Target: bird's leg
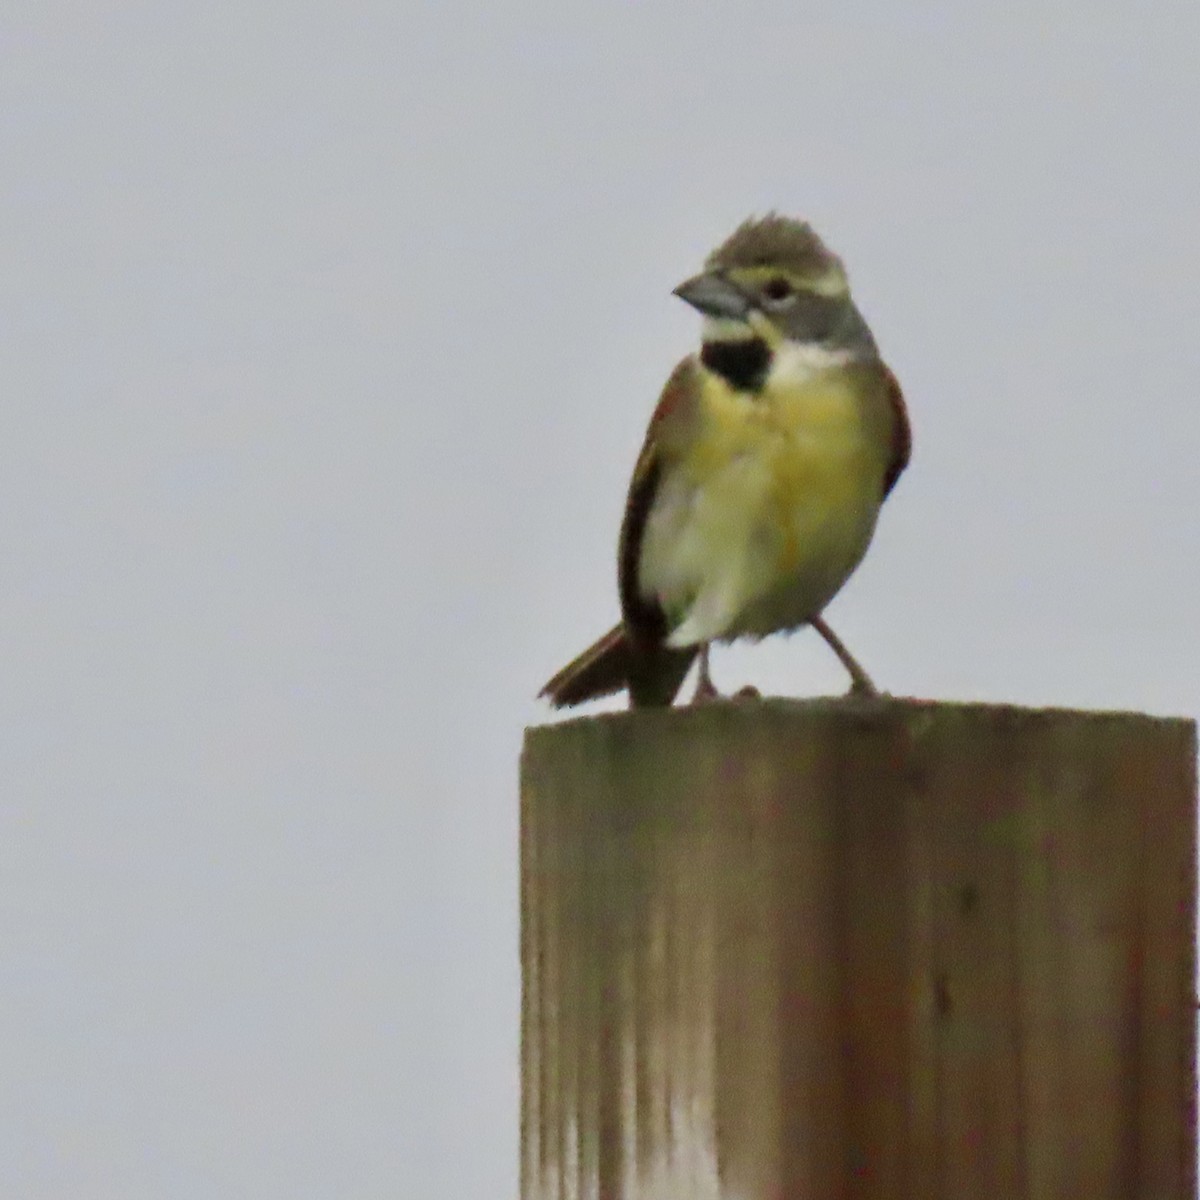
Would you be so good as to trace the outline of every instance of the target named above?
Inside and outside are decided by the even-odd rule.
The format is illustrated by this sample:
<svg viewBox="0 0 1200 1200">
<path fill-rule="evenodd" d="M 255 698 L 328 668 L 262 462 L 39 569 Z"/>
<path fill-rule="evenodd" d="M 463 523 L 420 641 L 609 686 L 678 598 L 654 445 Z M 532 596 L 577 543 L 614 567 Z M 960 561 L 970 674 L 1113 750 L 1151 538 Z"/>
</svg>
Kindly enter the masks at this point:
<svg viewBox="0 0 1200 1200">
<path fill-rule="evenodd" d="M 849 694 L 868 697 L 877 697 L 879 693 L 872 681 L 841 640 L 820 615 L 811 619 L 810 624 L 817 631 L 849 673 L 852 681 Z"/>
<path fill-rule="evenodd" d="M 701 647 L 698 654 L 699 668 L 695 690 L 690 703 L 694 705 L 708 702 L 721 697 L 711 678 L 709 662 L 710 644 L 706 642 Z"/>
</svg>

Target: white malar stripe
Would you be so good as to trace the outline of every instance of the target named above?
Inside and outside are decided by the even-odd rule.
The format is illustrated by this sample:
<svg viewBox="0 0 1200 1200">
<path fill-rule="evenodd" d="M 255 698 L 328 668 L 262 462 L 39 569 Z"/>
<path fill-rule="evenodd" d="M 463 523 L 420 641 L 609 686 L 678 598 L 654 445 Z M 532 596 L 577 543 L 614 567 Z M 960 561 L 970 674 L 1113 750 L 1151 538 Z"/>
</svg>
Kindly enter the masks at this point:
<svg viewBox="0 0 1200 1200">
<path fill-rule="evenodd" d="M 702 323 L 702 341 L 707 342 L 716 342 L 729 343 L 752 340 L 758 335 L 748 322 L 731 318 L 723 318 L 705 317 Z"/>
</svg>

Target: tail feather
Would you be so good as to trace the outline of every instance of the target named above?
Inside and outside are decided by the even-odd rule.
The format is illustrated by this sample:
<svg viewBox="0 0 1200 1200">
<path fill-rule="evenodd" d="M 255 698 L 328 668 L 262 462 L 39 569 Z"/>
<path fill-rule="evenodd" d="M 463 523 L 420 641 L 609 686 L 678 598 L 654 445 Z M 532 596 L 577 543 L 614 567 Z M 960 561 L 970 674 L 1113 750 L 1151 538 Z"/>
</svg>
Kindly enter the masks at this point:
<svg viewBox="0 0 1200 1200">
<path fill-rule="evenodd" d="M 623 625 L 618 624 L 595 642 L 550 679 L 540 691 L 539 696 L 547 698 L 555 708 L 569 707 L 618 692 L 628 685 L 631 662 L 630 648 Z"/>
<path fill-rule="evenodd" d="M 539 694 L 557 708 L 569 707 L 629 688 L 632 707 L 670 706 L 697 652 L 696 646 L 670 650 L 662 645 L 652 650 L 640 648 L 636 654 L 624 627 L 620 623 L 596 641 L 547 682 Z"/>
</svg>

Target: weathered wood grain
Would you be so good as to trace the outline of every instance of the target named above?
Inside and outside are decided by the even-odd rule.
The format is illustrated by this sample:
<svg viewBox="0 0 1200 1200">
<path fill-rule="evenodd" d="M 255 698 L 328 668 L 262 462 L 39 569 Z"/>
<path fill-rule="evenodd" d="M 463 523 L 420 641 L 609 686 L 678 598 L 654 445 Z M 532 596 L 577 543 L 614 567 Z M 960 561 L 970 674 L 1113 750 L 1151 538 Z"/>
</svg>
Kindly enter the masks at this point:
<svg viewBox="0 0 1200 1200">
<path fill-rule="evenodd" d="M 523 1200 L 805 1200 L 810 1196 L 921 1200 L 1186 1200 L 1194 1195 L 1195 1118 L 1193 960 L 1195 849 L 1195 729 L 1190 722 L 1135 716 L 891 701 L 750 702 L 597 717 L 529 730 L 522 766 Z"/>
</svg>

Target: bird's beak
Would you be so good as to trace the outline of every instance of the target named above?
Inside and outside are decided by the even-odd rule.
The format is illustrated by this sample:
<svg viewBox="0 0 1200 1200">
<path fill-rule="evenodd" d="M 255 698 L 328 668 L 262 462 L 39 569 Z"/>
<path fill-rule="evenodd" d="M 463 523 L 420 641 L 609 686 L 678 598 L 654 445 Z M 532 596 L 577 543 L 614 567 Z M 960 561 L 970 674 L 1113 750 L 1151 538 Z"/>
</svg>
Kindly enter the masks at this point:
<svg viewBox="0 0 1200 1200">
<path fill-rule="evenodd" d="M 715 272 L 706 272 L 688 279 L 675 288 L 673 293 L 704 315 L 713 318 L 744 320 L 750 311 L 750 301 L 737 287 L 724 276 Z"/>
</svg>

